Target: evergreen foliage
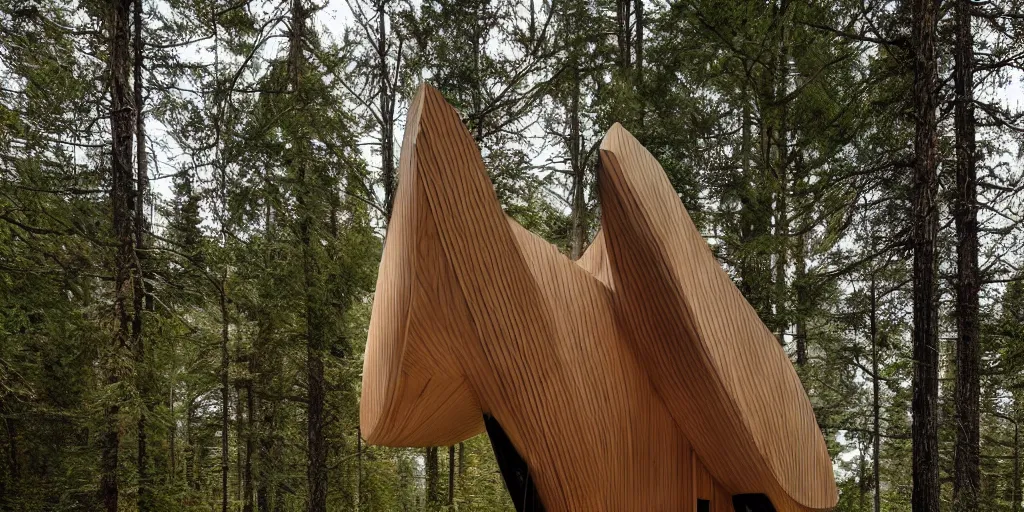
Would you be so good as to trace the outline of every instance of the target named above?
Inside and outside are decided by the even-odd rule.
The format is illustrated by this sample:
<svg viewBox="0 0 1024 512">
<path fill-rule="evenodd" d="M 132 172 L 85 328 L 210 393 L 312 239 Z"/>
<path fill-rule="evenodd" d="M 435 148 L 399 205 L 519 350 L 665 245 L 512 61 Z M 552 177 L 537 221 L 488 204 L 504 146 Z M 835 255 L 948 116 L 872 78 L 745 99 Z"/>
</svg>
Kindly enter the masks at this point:
<svg viewBox="0 0 1024 512">
<path fill-rule="evenodd" d="M 359 385 L 374 284 L 396 186 L 395 172 L 407 102 L 418 83 L 429 80 L 456 107 L 478 144 L 506 212 L 572 257 L 584 250 L 600 225 L 593 177 L 598 143 L 612 122 L 622 122 L 658 159 L 720 261 L 791 357 L 814 405 L 840 483 L 840 511 L 1022 510 L 1024 499 L 1024 109 L 1024 5 L 1020 0 L 876 1 L 435 0 L 254 1 L 212 0 L 0 0 L 0 510 L 162 510 L 321 511 L 512 510 L 486 436 L 427 450 L 366 446 L 358 429 Z"/>
</svg>

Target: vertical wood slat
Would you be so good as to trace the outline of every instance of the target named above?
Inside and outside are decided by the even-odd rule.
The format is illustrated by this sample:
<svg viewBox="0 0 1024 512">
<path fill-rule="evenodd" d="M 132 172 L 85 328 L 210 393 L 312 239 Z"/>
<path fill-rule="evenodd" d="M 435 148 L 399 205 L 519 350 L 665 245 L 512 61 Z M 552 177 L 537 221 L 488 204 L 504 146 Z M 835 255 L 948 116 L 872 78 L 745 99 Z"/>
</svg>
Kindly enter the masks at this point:
<svg viewBox="0 0 1024 512">
<path fill-rule="evenodd" d="M 693 226 L 656 162 L 617 124 L 602 145 L 599 179 L 604 216 L 601 233 L 578 261 L 572 261 L 502 213 L 476 146 L 454 111 L 435 90 L 423 86 L 412 103 L 399 168 L 400 182 L 377 287 L 364 368 L 361 426 L 369 442 L 401 446 L 451 445 L 481 431 L 484 412 L 496 418 L 527 463 L 547 510 L 695 510 L 697 497 L 712 500 L 712 511 L 732 506 L 725 498 L 734 493 L 766 493 L 780 510 L 820 510 L 834 505 L 837 496 L 827 453 L 799 380 L 770 334 L 766 345 L 763 325 L 728 280 Z M 782 427 L 795 432 L 772 433 Z"/>
</svg>

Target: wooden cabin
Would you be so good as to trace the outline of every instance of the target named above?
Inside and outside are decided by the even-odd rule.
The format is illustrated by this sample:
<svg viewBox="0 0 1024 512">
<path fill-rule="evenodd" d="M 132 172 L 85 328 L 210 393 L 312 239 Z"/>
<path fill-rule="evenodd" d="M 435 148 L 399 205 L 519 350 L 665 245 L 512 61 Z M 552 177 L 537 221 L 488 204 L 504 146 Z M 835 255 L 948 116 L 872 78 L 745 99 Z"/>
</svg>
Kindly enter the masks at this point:
<svg viewBox="0 0 1024 512">
<path fill-rule="evenodd" d="M 399 167 L 399 185 L 379 274 L 365 358 L 360 419 L 367 442 L 392 446 L 445 446 L 487 431 L 517 510 L 578 511 L 812 511 L 835 507 L 838 497 L 830 458 L 806 393 L 783 349 L 728 277 L 695 227 L 660 165 L 622 126 L 614 124 L 600 145 L 597 181 L 601 211 L 601 232 L 576 262 L 508 217 L 500 208 L 476 143 L 438 91 L 423 85 L 410 107 Z"/>
</svg>

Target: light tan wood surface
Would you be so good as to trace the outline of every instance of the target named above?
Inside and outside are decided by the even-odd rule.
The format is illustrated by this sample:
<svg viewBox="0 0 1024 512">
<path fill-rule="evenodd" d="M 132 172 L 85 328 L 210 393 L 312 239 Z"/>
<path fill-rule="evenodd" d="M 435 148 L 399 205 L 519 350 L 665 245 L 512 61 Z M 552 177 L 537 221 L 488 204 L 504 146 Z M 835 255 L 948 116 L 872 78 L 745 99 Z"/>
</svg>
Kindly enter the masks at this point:
<svg viewBox="0 0 1024 512">
<path fill-rule="evenodd" d="M 482 414 L 489 414 L 499 422 L 524 460 L 547 510 L 696 510 L 696 499 L 710 499 L 713 511 L 732 510 L 731 494 L 765 493 L 779 511 L 823 510 L 835 505 L 837 498 L 831 463 L 808 399 L 786 355 L 715 260 L 654 158 L 621 125 L 612 126 L 601 147 L 598 179 L 602 216 L 602 230 L 576 263 L 502 213 L 474 140 L 438 92 L 424 85 L 410 107 L 399 169 L 399 186 L 379 275 L 365 357 L 360 422 L 368 442 L 394 446 L 450 445 L 483 431 Z"/>
</svg>

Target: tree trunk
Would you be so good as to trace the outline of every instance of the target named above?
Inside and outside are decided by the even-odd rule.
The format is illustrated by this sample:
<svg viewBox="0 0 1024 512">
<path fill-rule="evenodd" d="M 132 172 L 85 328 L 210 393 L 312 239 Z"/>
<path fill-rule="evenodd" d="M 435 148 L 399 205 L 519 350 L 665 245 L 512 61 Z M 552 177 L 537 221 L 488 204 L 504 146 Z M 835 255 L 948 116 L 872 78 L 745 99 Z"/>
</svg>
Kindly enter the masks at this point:
<svg viewBox="0 0 1024 512">
<path fill-rule="evenodd" d="M 583 161 L 580 122 L 580 72 L 578 62 L 573 65 L 572 97 L 568 114 L 570 124 L 569 129 L 569 152 L 572 177 L 571 191 L 572 195 L 572 226 L 570 236 L 571 259 L 576 260 L 582 255 L 586 236 L 585 213 L 585 177 L 586 167 Z"/>
<path fill-rule="evenodd" d="M 272 487 L 270 478 L 272 471 L 271 464 L 276 461 L 276 444 L 271 434 L 264 433 L 259 439 L 258 484 L 256 488 L 256 506 L 258 512 L 270 512 L 272 503 L 271 498 Z M 260 423 L 266 431 L 273 432 L 276 427 L 275 416 L 273 407 L 267 405 L 265 411 L 261 417 Z"/>
<path fill-rule="evenodd" d="M 880 512 L 880 436 L 880 391 L 877 319 L 877 290 L 874 276 L 872 276 L 870 286 L 870 331 L 872 366 L 872 455 L 874 494 L 873 499 L 873 512 Z"/>
<path fill-rule="evenodd" d="M 134 0 L 134 55 L 133 76 L 135 115 L 136 147 L 136 184 L 134 212 L 135 245 L 136 249 L 134 262 L 132 339 L 135 350 L 137 387 L 140 398 L 140 412 L 137 425 L 138 512 L 146 512 L 152 508 L 152 494 L 149 473 L 147 447 L 147 417 L 149 413 L 148 374 L 143 333 L 143 314 L 145 295 L 144 268 L 146 235 L 145 198 L 148 191 L 148 179 L 145 132 L 143 81 L 143 41 L 142 0 Z"/>
<path fill-rule="evenodd" d="M 1013 450 L 1013 482 L 1011 487 L 1012 491 L 1012 505 L 1010 510 L 1017 511 L 1021 510 L 1022 504 L 1022 491 L 1021 486 L 1022 482 L 1021 465 L 1021 450 L 1020 425 L 1018 420 L 1019 416 L 1015 415 L 1014 427 Z"/>
<path fill-rule="evenodd" d="M 774 101 L 778 106 L 778 129 L 776 133 L 776 145 L 777 161 L 776 170 L 775 231 L 777 252 L 775 263 L 775 297 L 776 309 L 775 313 L 778 342 L 784 347 L 786 343 L 785 336 L 789 328 L 787 271 L 789 251 L 789 232 L 788 197 L 789 192 L 788 110 L 785 98 L 788 91 L 788 78 L 789 72 L 787 35 L 786 31 L 788 0 L 781 0 L 777 15 L 779 31 L 779 51 L 777 57 L 776 75 L 777 83 Z"/>
<path fill-rule="evenodd" d="M 227 271 L 225 267 L 223 278 L 220 284 L 219 302 L 221 318 L 221 365 L 220 369 L 221 401 L 221 488 L 222 491 L 221 512 L 227 512 L 229 489 L 228 484 L 230 467 L 229 460 L 229 431 L 230 409 L 229 370 L 229 321 L 227 303 Z"/>
<path fill-rule="evenodd" d="M 866 491 L 867 487 L 865 451 L 858 440 L 858 498 L 859 510 L 866 510 Z"/>
<path fill-rule="evenodd" d="M 473 79 L 472 96 L 473 110 L 471 114 L 472 125 L 475 141 L 478 146 L 482 145 L 483 141 L 484 122 L 483 103 L 483 88 L 481 68 L 482 47 L 481 14 L 482 2 L 475 2 L 474 9 L 474 23 L 471 48 L 473 63 Z"/>
<path fill-rule="evenodd" d="M 218 289 L 221 328 L 220 345 L 221 358 L 219 373 L 221 393 L 221 452 L 220 456 L 221 470 L 221 512 L 228 512 L 229 490 L 228 484 L 230 467 L 229 457 L 230 407 L 229 372 L 230 368 L 229 349 L 228 274 L 228 264 L 224 263 Z M 223 120 L 223 101 L 218 81 L 214 93 L 215 113 L 213 121 L 214 127 L 214 165 L 218 175 L 219 185 L 218 193 L 220 204 L 215 207 L 221 231 L 222 250 L 227 251 L 227 211 L 228 206 L 227 189 L 227 168 L 221 157 L 221 124 Z M 216 2 L 211 3 L 214 36 L 214 75 L 220 77 L 219 40 L 219 17 Z M 197 466 L 196 477 L 202 477 L 201 466 Z"/>
<path fill-rule="evenodd" d="M 937 431 L 939 350 L 937 324 L 936 262 L 935 253 L 938 227 L 937 188 L 937 68 L 935 48 L 938 2 L 934 0 L 912 0 L 912 40 L 914 65 L 913 100 L 915 115 L 915 165 L 912 191 L 913 257 L 913 353 L 915 370 L 913 384 L 912 413 L 913 477 L 912 512 L 938 512 L 940 499 L 938 438 Z"/>
<path fill-rule="evenodd" d="M 957 239 L 956 315 L 957 323 L 957 369 L 955 395 L 956 413 L 956 437 L 954 451 L 953 510 L 959 512 L 972 512 L 978 509 L 978 495 L 980 484 L 980 376 L 979 325 L 978 225 L 976 199 L 975 124 L 973 102 L 973 35 L 971 25 L 971 4 L 969 0 L 956 0 L 954 9 L 956 22 L 954 79 L 955 97 L 956 180 L 957 188 L 954 210 Z"/>
<path fill-rule="evenodd" d="M 176 482 L 177 456 L 176 452 L 177 424 L 177 419 L 175 415 L 175 390 L 176 384 L 175 380 L 176 374 L 175 372 L 176 366 L 174 366 L 171 371 L 168 407 L 170 420 L 168 435 L 169 443 L 170 482 Z M 176 356 L 172 360 L 176 362 Z"/>
<path fill-rule="evenodd" d="M 639 88 L 643 82 L 644 35 L 644 11 L 643 0 L 634 0 L 634 4 L 635 30 L 634 28 L 635 61 L 634 66 L 636 74 L 635 84 Z M 640 118 L 642 123 L 643 115 Z"/>
<path fill-rule="evenodd" d="M 112 208 L 112 225 L 117 247 L 114 262 L 114 297 L 113 306 L 115 325 L 113 341 L 106 358 L 106 382 L 111 388 L 122 380 L 121 355 L 130 351 L 132 321 L 128 303 L 132 288 L 132 270 L 135 266 L 135 240 L 132 222 L 134 213 L 133 166 L 133 148 L 134 112 L 130 96 L 129 73 L 131 64 L 129 53 L 130 47 L 129 19 L 132 0 L 118 0 L 111 4 L 109 24 L 109 66 L 111 99 L 111 159 L 112 175 L 110 196 Z M 119 505 L 118 467 L 120 442 L 120 404 L 115 396 L 105 410 L 105 430 L 102 435 L 101 470 L 99 489 L 100 498 L 108 512 L 117 512 Z"/>
<path fill-rule="evenodd" d="M 809 285 L 806 268 L 806 240 L 805 235 L 797 236 L 796 245 L 796 252 L 794 256 L 795 270 L 794 281 L 796 304 L 795 334 L 796 352 L 796 363 L 798 367 L 804 367 L 807 362 L 807 325 L 810 309 L 809 305 L 808 290 Z"/>
<path fill-rule="evenodd" d="M 303 137 L 296 137 L 292 142 L 292 162 L 296 167 L 298 186 L 296 198 L 302 259 L 305 319 L 307 386 L 308 391 L 307 418 L 307 452 L 308 512 L 324 512 L 326 508 L 327 489 L 326 446 L 324 431 L 325 388 L 323 354 L 325 346 L 324 316 L 317 294 L 317 284 L 315 253 L 315 237 L 312 190 L 306 166 L 306 147 L 310 142 Z M 308 12 L 301 0 L 291 0 L 291 27 L 289 39 L 289 76 L 292 93 L 300 106 L 306 101 L 302 82 L 304 78 L 305 58 L 303 49 Z"/>
<path fill-rule="evenodd" d="M 438 447 L 428 447 L 425 451 L 425 472 L 426 502 L 428 511 L 433 511 L 437 510 L 440 503 L 439 486 L 439 472 Z"/>
<path fill-rule="evenodd" d="M 754 136 L 753 129 L 754 116 L 753 107 L 750 102 L 750 90 L 745 85 L 741 91 L 742 104 L 741 115 L 741 137 L 740 166 L 742 170 L 738 194 L 741 204 L 739 215 L 739 239 L 737 270 L 740 280 L 738 286 L 744 296 L 769 327 L 774 328 L 772 306 L 771 267 L 764 255 L 767 251 L 752 251 L 748 249 L 751 245 L 760 243 L 763 237 L 770 237 L 770 197 L 765 198 L 764 179 L 758 172 L 768 173 L 770 161 L 762 157 L 762 167 L 758 169 L 755 162 Z M 758 146 L 763 155 L 770 150 L 770 145 L 766 144 L 767 134 L 770 128 L 766 126 L 764 116 L 761 114 Z"/>
<path fill-rule="evenodd" d="M 254 436 L 255 432 L 254 419 L 254 412 L 256 405 L 253 390 L 253 383 L 250 377 L 245 386 L 246 396 L 245 410 L 246 409 L 245 433 L 245 453 L 243 463 L 243 512 L 253 512 L 254 504 L 254 489 L 252 465 L 254 446 Z M 249 366 L 250 376 L 255 374 L 256 370 L 254 362 L 255 356 L 250 354 Z"/>
<path fill-rule="evenodd" d="M 631 26 L 631 11 L 634 0 L 616 0 L 616 32 L 619 54 L 619 67 L 621 71 L 628 72 L 631 68 L 631 53 L 633 44 Z"/>
<path fill-rule="evenodd" d="M 236 497 L 244 499 L 244 451 L 242 443 L 246 428 L 244 422 L 244 406 L 242 388 L 236 380 L 234 387 L 234 425 L 236 434 L 235 457 Z M 238 353 L 236 350 L 236 363 L 240 362 Z"/>
<path fill-rule="evenodd" d="M 356 512 L 361 511 L 362 495 L 363 461 L 363 451 L 361 433 L 361 428 L 358 424 L 356 427 L 357 439 L 357 479 L 356 484 L 355 507 Z"/>
<path fill-rule="evenodd" d="M 249 496 L 245 501 L 249 511 L 254 507 L 260 512 L 268 512 L 270 504 L 268 483 L 270 462 L 269 457 L 273 447 L 270 435 L 274 430 L 272 409 L 262 400 L 258 400 L 253 389 L 268 390 L 272 385 L 274 370 L 266 365 L 274 359 L 266 354 L 271 348 L 274 325 L 269 312 L 264 312 L 259 318 L 255 343 L 249 359 L 250 379 L 247 386 L 248 430 L 246 437 L 247 466 L 246 470 Z M 261 253 L 262 267 L 267 270 L 274 265 L 275 227 L 275 218 L 272 203 L 266 202 L 263 214 L 264 237 L 267 243 L 267 249 Z M 263 185 L 268 194 L 272 189 L 267 169 L 263 169 Z M 255 472 L 253 468 L 253 453 L 256 453 Z"/>
<path fill-rule="evenodd" d="M 269 488 L 261 482 L 260 486 L 256 489 L 256 506 L 258 512 L 270 512 L 270 503 Z"/>
<path fill-rule="evenodd" d="M 196 482 L 196 475 L 194 455 L 193 422 L 193 404 L 189 401 L 186 406 L 185 439 L 184 456 L 186 484 L 193 489 L 197 489 Z"/>
<path fill-rule="evenodd" d="M 385 14 L 386 1 L 380 0 L 377 5 L 377 47 L 379 71 L 379 103 L 381 122 L 381 169 L 385 200 L 384 208 L 385 212 L 385 222 L 389 221 L 391 215 L 396 187 L 394 156 L 394 124 L 395 92 L 389 84 L 390 73 L 387 60 L 387 32 Z"/>
<path fill-rule="evenodd" d="M 323 342 L 323 334 L 316 324 L 320 322 L 314 310 L 317 306 L 310 303 L 311 294 L 307 294 L 307 368 L 308 390 L 307 425 L 309 512 L 324 512 L 326 508 L 327 484 L 326 457 L 326 445 L 323 431 L 325 394 L 324 371 L 322 356 Z M 306 282 L 308 287 L 312 285 L 312 270 L 311 255 L 304 258 L 309 262 L 304 265 L 304 273 L 308 276 Z M 309 248 L 310 240 L 307 227 L 303 236 L 303 245 Z"/>
<path fill-rule="evenodd" d="M 451 445 L 448 449 L 448 488 L 447 505 L 451 508 L 454 504 L 455 478 L 455 446 Z"/>
</svg>

